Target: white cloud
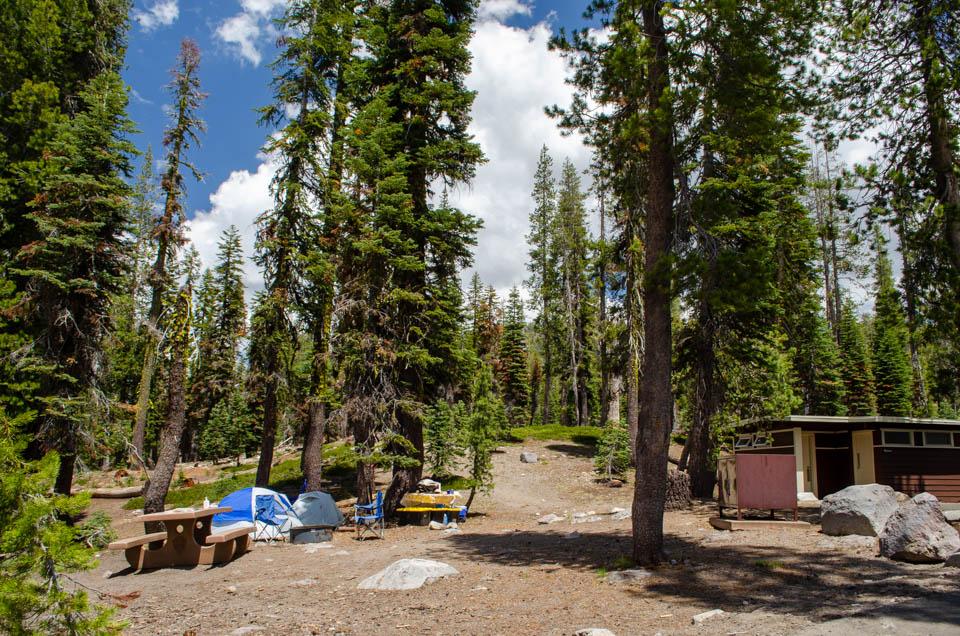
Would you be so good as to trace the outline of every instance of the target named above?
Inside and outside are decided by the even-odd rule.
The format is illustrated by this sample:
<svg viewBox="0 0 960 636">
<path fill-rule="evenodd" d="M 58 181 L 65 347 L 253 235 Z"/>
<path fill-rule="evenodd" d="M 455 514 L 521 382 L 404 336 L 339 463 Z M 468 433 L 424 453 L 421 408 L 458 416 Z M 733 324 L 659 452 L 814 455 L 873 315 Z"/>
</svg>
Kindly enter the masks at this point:
<svg viewBox="0 0 960 636">
<path fill-rule="evenodd" d="M 261 46 L 267 39 L 276 35 L 272 20 L 285 6 L 287 0 L 240 0 L 241 12 L 222 21 L 215 30 L 215 37 L 227 45 L 227 48 L 241 59 L 257 67 L 262 60 Z"/>
<path fill-rule="evenodd" d="M 199 253 L 204 267 L 212 267 L 216 264 L 217 244 L 223 231 L 231 225 L 235 225 L 241 233 L 244 254 L 246 258 L 244 269 L 244 281 L 248 297 L 263 288 L 262 274 L 252 260 L 256 230 L 256 218 L 274 204 L 270 192 L 270 184 L 276 171 L 276 162 L 270 158 L 261 156 L 262 162 L 254 173 L 245 170 L 233 171 L 210 197 L 211 208 L 206 211 L 197 211 L 193 218 L 187 222 L 187 235 Z"/>
<path fill-rule="evenodd" d="M 271 15 L 274 11 L 284 7 L 286 0 L 241 0 L 240 3 L 242 8 L 245 13 L 255 14 L 266 17 Z"/>
<path fill-rule="evenodd" d="M 161 26 L 170 26 L 176 21 L 179 16 L 179 11 L 178 0 L 155 0 L 152 5 L 145 10 L 134 10 L 133 14 L 134 18 L 144 31 L 150 31 Z"/>
<path fill-rule="evenodd" d="M 470 48 L 473 55 L 473 70 L 467 80 L 468 87 L 476 91 L 471 131 L 482 146 L 488 162 L 479 168 L 472 186 L 451 194 L 451 202 L 484 220 L 475 254 L 475 267 L 484 281 L 503 293 L 526 278 L 528 218 L 534 206 L 530 193 L 540 149 L 545 144 L 549 147 L 558 174 L 564 158 L 570 158 L 581 171 L 589 165 L 589 152 L 578 135 L 562 137 L 554 121 L 544 113 L 544 107 L 555 104 L 563 106 L 570 104 L 573 89 L 563 82 L 568 75 L 565 61 L 547 46 L 552 33 L 547 24 L 541 23 L 526 29 L 510 27 L 494 21 L 478 23 Z"/>
<path fill-rule="evenodd" d="M 226 44 L 238 56 L 256 66 L 261 62 L 262 55 L 257 45 L 261 32 L 259 21 L 249 13 L 240 13 L 223 21 L 216 29 L 216 36 Z"/>
<path fill-rule="evenodd" d="M 478 11 L 478 17 L 480 21 L 492 20 L 499 21 L 503 21 L 515 15 L 521 15 L 530 16 L 532 12 L 532 5 L 526 4 L 520 0 L 483 0 L 480 4 Z"/>
<path fill-rule="evenodd" d="M 513 285 L 519 285 L 526 276 L 528 217 L 533 208 L 530 192 L 541 146 L 547 144 L 554 158 L 557 174 L 567 156 L 582 170 L 589 164 L 589 151 L 577 136 L 562 137 L 554 121 L 544 113 L 544 106 L 569 104 L 573 90 L 563 82 L 568 75 L 565 63 L 556 52 L 547 50 L 551 29 L 543 23 L 524 29 L 509 27 L 493 20 L 479 21 L 470 48 L 475 61 L 466 85 L 477 92 L 470 129 L 489 161 L 479 168 L 473 183 L 450 193 L 451 202 L 485 221 L 478 237 L 475 261 L 482 279 L 504 293 Z M 275 171 L 275 163 L 264 157 L 256 172 L 234 171 L 210 198 L 211 210 L 198 212 L 190 223 L 189 233 L 207 267 L 215 261 L 217 240 L 224 228 L 235 223 L 243 235 L 246 254 L 251 257 L 255 230 L 253 219 L 272 204 L 268 187 Z M 259 290 L 264 285 L 260 274 L 251 262 L 245 269 L 248 290 Z M 250 2 L 265 2 L 269 0 L 246 0 Z"/>
</svg>

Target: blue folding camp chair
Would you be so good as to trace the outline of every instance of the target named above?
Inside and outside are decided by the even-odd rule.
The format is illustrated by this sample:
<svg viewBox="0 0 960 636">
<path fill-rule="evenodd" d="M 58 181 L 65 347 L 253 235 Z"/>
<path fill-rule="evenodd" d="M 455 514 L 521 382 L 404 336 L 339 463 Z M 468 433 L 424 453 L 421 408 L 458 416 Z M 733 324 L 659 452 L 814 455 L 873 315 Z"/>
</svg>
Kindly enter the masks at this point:
<svg viewBox="0 0 960 636">
<path fill-rule="evenodd" d="M 255 501 L 255 521 L 254 540 L 267 540 L 272 541 L 281 538 L 283 533 L 283 526 L 287 520 L 286 516 L 272 495 L 257 495 Z"/>
<path fill-rule="evenodd" d="M 373 502 L 366 504 L 355 504 L 355 509 L 354 522 L 356 530 L 356 538 L 362 541 L 366 533 L 370 533 L 381 539 L 384 539 L 384 532 L 383 497 L 382 492 L 378 491 Z"/>
</svg>

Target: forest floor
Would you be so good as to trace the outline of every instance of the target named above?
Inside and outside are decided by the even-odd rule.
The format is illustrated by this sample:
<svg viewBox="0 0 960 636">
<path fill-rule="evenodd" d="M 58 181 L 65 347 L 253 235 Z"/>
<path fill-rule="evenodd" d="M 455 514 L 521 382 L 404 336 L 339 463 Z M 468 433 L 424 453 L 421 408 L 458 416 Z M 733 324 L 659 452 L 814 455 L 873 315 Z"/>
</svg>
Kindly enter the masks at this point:
<svg viewBox="0 0 960 636">
<path fill-rule="evenodd" d="M 702 503 L 690 510 L 665 514 L 666 548 L 672 561 L 635 582 L 610 583 L 609 574 L 628 565 L 631 522 L 607 515 L 612 508 L 631 508 L 632 484 L 613 489 L 597 482 L 591 470 L 592 447 L 572 442 L 529 441 L 503 447 L 495 456 L 495 489 L 488 495 L 479 496 L 461 533 L 446 536 L 422 526 L 388 527 L 385 540 L 355 541 L 352 533 L 338 532 L 329 547 L 258 543 L 251 552 L 223 566 L 132 572 L 119 552 L 103 551 L 99 568 L 75 577 L 82 584 L 108 595 L 101 602 L 114 602 L 129 634 L 570 634 L 587 627 L 603 627 L 621 636 L 636 634 L 960 634 L 960 569 L 898 563 L 879 558 L 870 542 L 823 536 L 815 524 L 809 528 L 729 532 L 715 531 L 708 522 L 716 507 Z M 461 573 L 410 592 L 358 591 L 357 583 L 400 558 L 439 559 Z M 143 532 L 134 512 L 122 510 L 123 501 L 96 499 L 92 509 L 107 511 L 121 537 Z M 691 624 L 693 615 L 719 608 L 725 612 L 700 625 Z M 601 520 L 573 524 L 573 513 L 594 511 Z M 522 449 L 539 453 L 540 463 L 527 465 L 518 460 Z M 538 524 L 537 516 L 553 513 L 567 519 L 550 525 Z"/>
</svg>

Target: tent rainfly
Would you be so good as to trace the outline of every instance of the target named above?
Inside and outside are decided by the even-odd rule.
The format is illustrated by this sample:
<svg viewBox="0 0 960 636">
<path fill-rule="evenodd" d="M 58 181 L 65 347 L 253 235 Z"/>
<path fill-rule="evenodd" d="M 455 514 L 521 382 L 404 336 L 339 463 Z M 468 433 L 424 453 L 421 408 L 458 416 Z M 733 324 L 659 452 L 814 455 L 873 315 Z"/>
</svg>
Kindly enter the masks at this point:
<svg viewBox="0 0 960 636">
<path fill-rule="evenodd" d="M 212 522 L 213 532 L 221 533 L 246 524 L 255 524 L 254 536 L 258 539 L 275 539 L 287 534 L 292 527 L 298 527 L 302 524 L 288 498 L 284 495 L 269 489 L 257 487 L 249 487 L 237 491 L 226 496 L 219 502 L 220 506 L 231 507 L 233 511 L 215 515 Z"/>
</svg>

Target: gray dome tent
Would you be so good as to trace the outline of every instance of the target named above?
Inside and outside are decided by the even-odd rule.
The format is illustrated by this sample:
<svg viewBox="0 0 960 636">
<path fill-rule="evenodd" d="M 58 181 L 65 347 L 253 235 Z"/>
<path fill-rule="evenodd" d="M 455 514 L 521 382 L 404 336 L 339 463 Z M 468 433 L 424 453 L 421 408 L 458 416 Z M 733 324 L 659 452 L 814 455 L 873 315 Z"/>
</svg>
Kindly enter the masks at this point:
<svg viewBox="0 0 960 636">
<path fill-rule="evenodd" d="M 335 501 L 329 493 L 316 491 L 301 494 L 291 506 L 302 526 L 291 532 L 291 537 L 294 543 L 309 542 L 320 540 L 329 540 L 328 532 L 313 533 L 309 531 L 316 530 L 329 531 L 335 529 L 344 523 L 344 516 L 336 506 Z"/>
</svg>

